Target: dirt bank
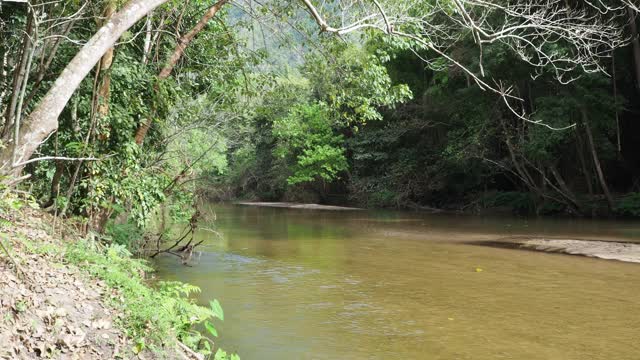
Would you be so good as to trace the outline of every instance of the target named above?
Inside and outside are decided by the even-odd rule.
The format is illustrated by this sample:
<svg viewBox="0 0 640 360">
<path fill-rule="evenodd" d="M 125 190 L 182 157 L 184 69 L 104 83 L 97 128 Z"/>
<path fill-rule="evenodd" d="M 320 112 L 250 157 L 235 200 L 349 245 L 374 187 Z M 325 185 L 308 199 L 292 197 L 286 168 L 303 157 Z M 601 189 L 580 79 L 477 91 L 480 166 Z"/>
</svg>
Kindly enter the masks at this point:
<svg viewBox="0 0 640 360">
<path fill-rule="evenodd" d="M 334 206 L 314 204 L 288 203 L 290 202 L 239 202 L 236 204 L 248 206 L 270 207 L 283 208 L 299 209 L 322 210 L 342 211 L 355 210 L 362 210 L 364 209 L 351 207 Z"/>
<path fill-rule="evenodd" d="M 66 248 L 80 238 L 70 226 L 58 223 L 54 225 L 54 218 L 48 214 L 26 207 L 18 211 L 8 210 L 0 208 L 0 240 L 3 246 L 0 250 L 0 359 L 35 359 L 39 358 L 64 359 L 201 359 L 202 357 L 192 352 L 172 347 L 153 352 L 127 337 L 120 326 L 125 315 L 109 305 L 113 303 L 126 304 L 121 293 L 101 280 L 92 277 L 83 269 L 70 263 L 65 258 Z"/>
<path fill-rule="evenodd" d="M 49 233 L 51 226 L 47 221 L 43 221 L 43 215 L 35 211 L 22 211 L 20 219 L 14 214 L 3 214 L 2 242 L 11 255 L 11 260 L 3 251 L 0 260 L 0 352 L 0 358 L 15 359 L 47 358 L 64 359 L 110 359 L 119 357 L 128 358 L 134 355 L 130 352 L 131 346 L 122 332 L 112 326 L 118 316 L 102 303 L 102 296 L 111 296 L 103 283 L 92 279 L 78 269 L 63 262 L 58 256 L 49 254 L 45 249 L 62 246 Z"/>
</svg>

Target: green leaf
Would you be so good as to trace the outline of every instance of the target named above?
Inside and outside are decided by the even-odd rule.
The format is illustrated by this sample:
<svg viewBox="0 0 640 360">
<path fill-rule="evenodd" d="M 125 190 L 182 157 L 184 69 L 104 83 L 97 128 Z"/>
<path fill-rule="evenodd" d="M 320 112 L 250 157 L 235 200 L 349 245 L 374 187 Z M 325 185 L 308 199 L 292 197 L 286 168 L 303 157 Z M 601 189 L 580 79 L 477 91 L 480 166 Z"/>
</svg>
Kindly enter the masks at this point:
<svg viewBox="0 0 640 360">
<path fill-rule="evenodd" d="M 214 299 L 214 300 L 210 302 L 211 309 L 213 312 L 214 316 L 224 321 L 224 313 L 222 308 L 218 300 L 216 299 Z"/>
<path fill-rule="evenodd" d="M 204 324 L 205 327 L 209 333 L 215 337 L 218 337 L 218 335 L 217 331 L 213 325 L 213 324 L 208 321 L 207 320 Z"/>
<path fill-rule="evenodd" d="M 143 338 L 136 343 L 136 344 L 132 349 L 132 351 L 135 353 L 133 354 L 138 354 L 146 347 Z"/>
<path fill-rule="evenodd" d="M 215 355 L 214 360 L 223 360 L 227 359 L 227 354 L 224 350 L 219 348 L 216 352 Z"/>
</svg>

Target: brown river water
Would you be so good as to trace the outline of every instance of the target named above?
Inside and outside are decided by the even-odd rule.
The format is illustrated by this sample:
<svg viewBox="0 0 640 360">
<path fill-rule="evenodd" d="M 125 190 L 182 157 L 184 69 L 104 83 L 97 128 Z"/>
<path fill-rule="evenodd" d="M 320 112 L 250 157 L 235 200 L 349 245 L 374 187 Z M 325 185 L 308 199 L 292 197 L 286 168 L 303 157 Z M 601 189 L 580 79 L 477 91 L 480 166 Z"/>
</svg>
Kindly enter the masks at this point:
<svg viewBox="0 0 640 360">
<path fill-rule="evenodd" d="M 165 256 L 156 261 L 159 279 L 189 282 L 203 288 L 197 299 L 204 304 L 214 298 L 219 299 L 225 311 L 225 321 L 218 324 L 220 347 L 239 353 L 243 360 L 334 359 L 469 359 L 480 360 L 511 359 L 613 360 L 640 359 L 640 264 L 473 245 L 477 241 L 490 241 L 515 236 L 541 236 L 632 241 L 640 241 L 640 222 L 485 217 L 383 211 L 334 211 L 270 208 L 213 204 L 206 211 L 215 220 L 197 236 L 206 239 L 192 267 L 182 266 L 175 257 Z"/>
</svg>

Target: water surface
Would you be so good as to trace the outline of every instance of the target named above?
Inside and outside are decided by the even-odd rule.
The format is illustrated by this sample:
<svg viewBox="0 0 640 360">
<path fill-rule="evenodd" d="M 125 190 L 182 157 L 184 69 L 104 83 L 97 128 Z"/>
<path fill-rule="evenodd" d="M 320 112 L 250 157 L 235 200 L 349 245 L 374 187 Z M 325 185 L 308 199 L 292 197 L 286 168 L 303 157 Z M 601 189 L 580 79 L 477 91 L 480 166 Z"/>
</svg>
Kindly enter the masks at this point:
<svg viewBox="0 0 640 360">
<path fill-rule="evenodd" d="M 185 281 L 202 287 L 199 299 L 204 303 L 213 298 L 219 299 L 225 310 L 226 321 L 218 326 L 221 334 L 217 343 L 226 349 L 238 351 L 244 360 L 295 359 L 564 359 L 640 359 L 640 265 L 579 257 L 468 245 L 468 241 L 493 240 L 513 236 L 548 236 L 639 241 L 640 223 L 559 219 L 533 220 L 510 218 L 490 218 L 398 212 L 297 210 L 226 205 L 212 205 L 207 212 L 217 220 L 197 235 L 206 240 L 193 267 L 182 266 L 173 256 L 162 257 L 157 262 L 160 279 Z"/>
</svg>

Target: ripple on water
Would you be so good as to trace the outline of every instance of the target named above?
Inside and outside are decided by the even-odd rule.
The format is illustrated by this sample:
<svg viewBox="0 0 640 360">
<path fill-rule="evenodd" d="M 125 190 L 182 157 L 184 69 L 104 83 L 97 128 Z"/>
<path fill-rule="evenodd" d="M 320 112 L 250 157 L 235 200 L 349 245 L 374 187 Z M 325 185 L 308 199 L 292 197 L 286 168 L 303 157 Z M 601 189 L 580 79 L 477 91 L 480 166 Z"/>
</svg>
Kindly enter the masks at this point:
<svg viewBox="0 0 640 360">
<path fill-rule="evenodd" d="M 338 285 L 332 284 L 330 285 L 320 285 L 319 288 L 322 289 L 335 289 L 341 287 Z"/>
<path fill-rule="evenodd" d="M 281 266 L 279 265 L 259 270 L 256 272 L 258 276 L 270 278 L 274 283 L 281 284 L 290 282 L 292 280 L 296 280 L 300 278 L 312 275 L 318 274 L 322 271 L 315 269 L 308 269 L 304 267 L 300 266 Z"/>
<path fill-rule="evenodd" d="M 229 253 L 219 253 L 224 261 L 227 261 L 236 264 L 255 264 L 264 262 L 265 260 L 245 256 L 237 254 Z"/>
<path fill-rule="evenodd" d="M 322 302 L 320 303 L 313 303 L 308 305 L 309 308 L 314 309 L 326 309 L 332 307 L 336 305 L 332 302 Z"/>
<path fill-rule="evenodd" d="M 218 252 L 202 252 L 194 264 L 198 267 L 205 267 L 211 269 L 216 269 L 216 271 L 225 272 L 230 272 L 245 271 L 248 266 L 256 266 L 264 262 L 264 260 L 255 258 L 232 253 Z"/>
<path fill-rule="evenodd" d="M 273 282 L 282 284 L 283 283 L 287 283 L 290 281 L 287 277 L 279 275 L 273 275 L 271 278 Z"/>
</svg>

